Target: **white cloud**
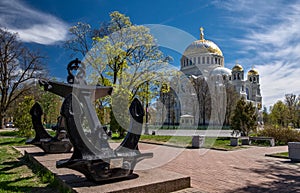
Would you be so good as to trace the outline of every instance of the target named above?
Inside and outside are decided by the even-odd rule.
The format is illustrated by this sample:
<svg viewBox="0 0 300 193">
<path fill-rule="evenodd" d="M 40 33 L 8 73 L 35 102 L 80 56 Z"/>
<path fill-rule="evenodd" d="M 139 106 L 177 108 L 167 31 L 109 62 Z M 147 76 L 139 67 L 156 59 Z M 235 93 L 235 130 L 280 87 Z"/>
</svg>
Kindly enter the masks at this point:
<svg viewBox="0 0 300 193">
<path fill-rule="evenodd" d="M 51 15 L 34 9 L 23 3 L 18 0 L 0 0 L 0 28 L 7 28 L 9 31 L 18 33 L 21 41 L 28 42 L 33 42 L 41 44 L 53 44 L 57 42 L 65 40 L 67 36 L 68 30 L 68 25 L 61 20 Z"/>
<path fill-rule="evenodd" d="M 264 105 L 269 106 L 278 101 L 283 99 L 285 94 L 289 93 L 300 94 L 300 83 L 299 79 L 300 69 L 299 63 L 300 55 L 300 2 L 284 1 L 247 1 L 239 0 L 238 2 L 234 1 L 226 1 L 221 3 L 217 0 L 214 4 L 230 13 L 234 12 L 233 16 L 239 15 L 239 17 L 229 17 L 229 21 L 239 25 L 235 25 L 245 33 L 240 39 L 235 38 L 231 40 L 239 44 L 241 53 L 249 53 L 247 54 L 242 54 L 244 58 L 241 58 L 241 64 L 250 66 L 255 64 L 261 75 L 261 86 Z"/>
</svg>

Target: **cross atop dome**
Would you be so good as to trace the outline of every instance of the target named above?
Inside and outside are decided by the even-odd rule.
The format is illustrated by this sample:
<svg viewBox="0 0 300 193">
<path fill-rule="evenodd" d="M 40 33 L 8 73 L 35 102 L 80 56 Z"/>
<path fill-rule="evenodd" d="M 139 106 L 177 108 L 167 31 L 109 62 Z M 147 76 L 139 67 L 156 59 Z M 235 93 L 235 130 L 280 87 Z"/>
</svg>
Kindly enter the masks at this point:
<svg viewBox="0 0 300 193">
<path fill-rule="evenodd" d="M 204 31 L 203 33 L 204 29 L 203 27 L 200 27 L 200 40 L 204 40 Z"/>
</svg>

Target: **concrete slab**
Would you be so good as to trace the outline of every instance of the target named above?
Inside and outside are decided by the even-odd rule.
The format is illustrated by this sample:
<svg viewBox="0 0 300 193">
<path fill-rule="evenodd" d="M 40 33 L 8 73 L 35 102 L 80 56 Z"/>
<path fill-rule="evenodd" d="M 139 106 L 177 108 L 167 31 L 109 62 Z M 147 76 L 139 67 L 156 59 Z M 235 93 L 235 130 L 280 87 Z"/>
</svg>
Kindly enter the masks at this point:
<svg viewBox="0 0 300 193">
<path fill-rule="evenodd" d="M 24 155 L 27 155 L 32 161 L 37 163 L 46 168 L 55 174 L 64 187 L 70 188 L 74 192 L 86 193 L 93 192 L 97 192 L 124 193 L 135 192 L 144 193 L 169 192 L 181 190 L 190 187 L 190 177 L 185 175 L 180 174 L 175 172 L 164 170 L 160 168 L 153 169 L 147 170 L 141 170 L 135 171 L 132 177 L 120 180 L 116 180 L 110 183 L 96 183 L 88 181 L 84 176 L 84 175 L 76 171 L 68 169 L 56 169 L 56 161 L 63 159 L 71 158 L 71 153 L 59 154 L 45 154 L 40 148 L 33 146 L 24 146 L 22 147 L 14 147 Z"/>
</svg>

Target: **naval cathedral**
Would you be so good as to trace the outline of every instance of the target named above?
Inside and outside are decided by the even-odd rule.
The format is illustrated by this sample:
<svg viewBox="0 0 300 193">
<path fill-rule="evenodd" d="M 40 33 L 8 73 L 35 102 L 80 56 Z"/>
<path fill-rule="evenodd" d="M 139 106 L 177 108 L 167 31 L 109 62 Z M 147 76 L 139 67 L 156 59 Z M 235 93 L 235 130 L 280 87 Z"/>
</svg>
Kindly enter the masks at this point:
<svg viewBox="0 0 300 193">
<path fill-rule="evenodd" d="M 185 49 L 180 61 L 180 70 L 184 75 L 193 85 L 193 92 L 183 94 L 179 94 L 175 89 L 171 89 L 168 95 L 164 94 L 160 94 L 160 102 L 164 105 L 165 111 L 163 116 L 162 113 L 156 112 L 155 124 L 166 125 L 187 125 L 192 126 L 213 124 L 217 125 L 221 125 L 228 123 L 229 118 L 226 111 L 233 106 L 231 103 L 233 93 L 237 99 L 244 97 L 249 102 L 253 104 L 259 113 L 262 106 L 262 99 L 260 87 L 260 79 L 259 72 L 253 67 L 246 74 L 244 68 L 240 64 L 236 63 L 232 69 L 226 68 L 224 64 L 224 57 L 220 48 L 212 41 L 205 39 L 202 26 L 200 29 L 200 39 L 193 42 Z M 232 89 L 231 93 L 227 92 L 228 88 Z M 185 100 L 179 100 L 179 98 L 184 98 Z M 196 107 L 198 111 L 195 110 Z"/>
</svg>

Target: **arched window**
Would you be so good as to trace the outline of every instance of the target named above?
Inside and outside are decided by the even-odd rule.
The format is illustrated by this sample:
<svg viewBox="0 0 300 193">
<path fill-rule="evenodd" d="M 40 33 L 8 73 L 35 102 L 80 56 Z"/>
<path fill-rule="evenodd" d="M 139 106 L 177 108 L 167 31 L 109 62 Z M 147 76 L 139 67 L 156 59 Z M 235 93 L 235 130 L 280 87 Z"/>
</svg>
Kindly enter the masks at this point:
<svg viewBox="0 0 300 193">
<path fill-rule="evenodd" d="M 238 73 L 237 76 L 238 80 L 240 80 L 240 73 Z"/>
<path fill-rule="evenodd" d="M 194 63 L 192 64 L 196 64 L 196 57 L 193 58 Z"/>
<path fill-rule="evenodd" d="M 253 82 L 256 82 L 256 77 L 253 77 Z"/>
<path fill-rule="evenodd" d="M 202 57 L 202 64 L 205 64 L 205 57 Z"/>
<path fill-rule="evenodd" d="M 213 57 L 211 57 L 211 64 L 213 64 Z"/>
<path fill-rule="evenodd" d="M 251 78 L 250 76 L 249 81 L 252 82 L 252 77 Z"/>
<path fill-rule="evenodd" d="M 201 60 L 200 62 L 200 57 L 198 57 L 198 64 L 200 64 Z"/>
<path fill-rule="evenodd" d="M 234 80 L 236 80 L 236 74 L 234 74 Z"/>
<path fill-rule="evenodd" d="M 208 56 L 207 58 L 207 64 L 209 64 L 210 63 L 209 58 Z"/>
<path fill-rule="evenodd" d="M 218 59 L 216 57 L 215 59 L 215 64 L 219 63 L 218 62 Z"/>
<path fill-rule="evenodd" d="M 229 80 L 231 80 L 231 76 L 229 76 Z"/>
</svg>

